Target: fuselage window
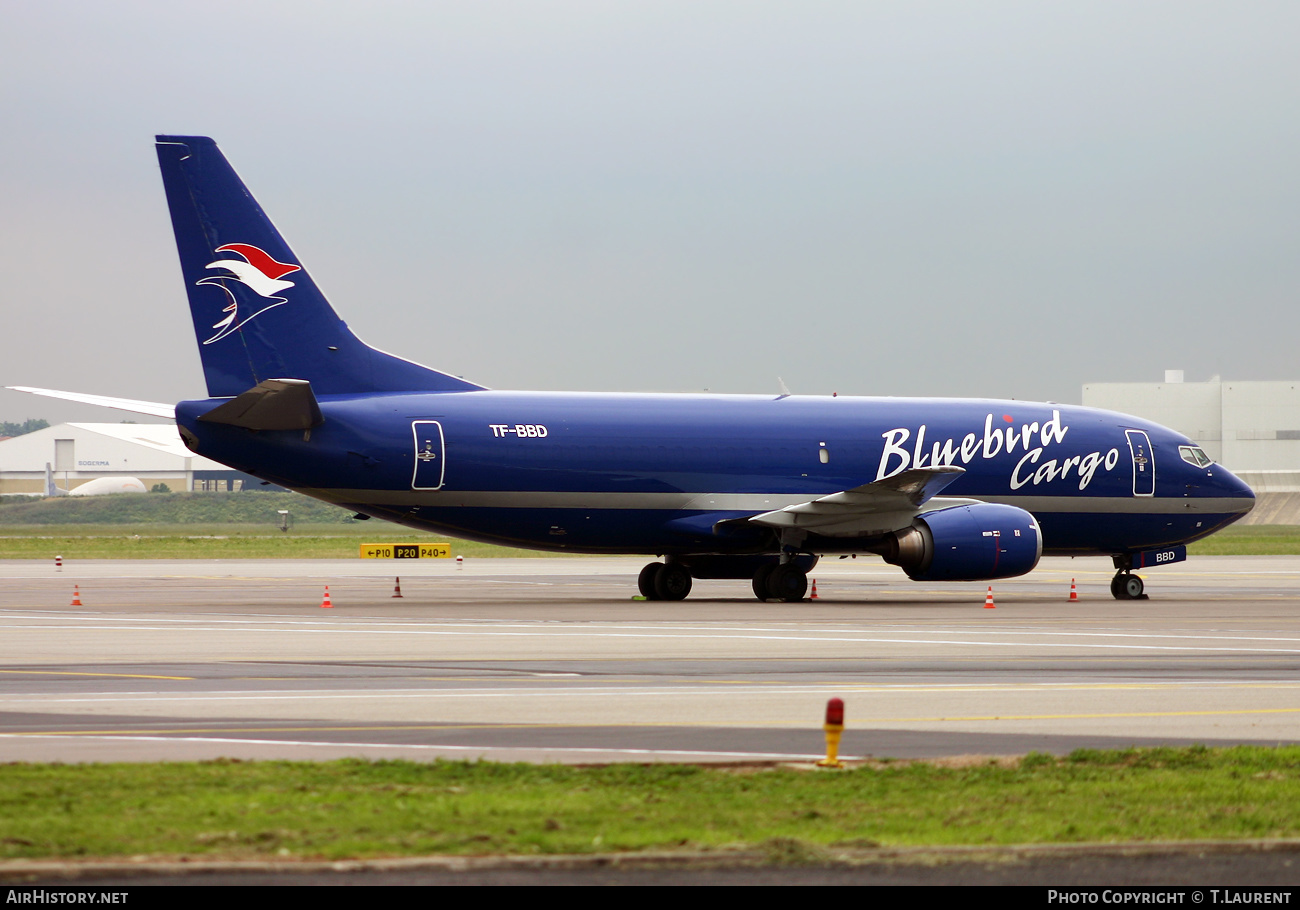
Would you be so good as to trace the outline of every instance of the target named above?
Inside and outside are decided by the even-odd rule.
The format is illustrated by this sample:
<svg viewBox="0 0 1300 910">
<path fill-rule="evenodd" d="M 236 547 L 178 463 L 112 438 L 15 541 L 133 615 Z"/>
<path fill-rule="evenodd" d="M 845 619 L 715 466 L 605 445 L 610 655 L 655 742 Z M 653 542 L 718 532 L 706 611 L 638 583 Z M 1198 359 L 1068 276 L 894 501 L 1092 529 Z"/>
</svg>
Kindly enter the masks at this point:
<svg viewBox="0 0 1300 910">
<path fill-rule="evenodd" d="M 1198 467 L 1206 467 L 1213 463 L 1212 460 L 1204 450 L 1197 446 L 1180 446 L 1178 451 L 1183 461 Z"/>
</svg>

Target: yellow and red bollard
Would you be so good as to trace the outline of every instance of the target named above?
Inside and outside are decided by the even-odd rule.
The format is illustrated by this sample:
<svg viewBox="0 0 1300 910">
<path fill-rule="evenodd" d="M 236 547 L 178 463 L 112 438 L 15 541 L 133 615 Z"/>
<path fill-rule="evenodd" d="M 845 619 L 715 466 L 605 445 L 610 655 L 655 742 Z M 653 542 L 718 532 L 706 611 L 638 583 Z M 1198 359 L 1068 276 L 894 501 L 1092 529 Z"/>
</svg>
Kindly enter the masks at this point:
<svg viewBox="0 0 1300 910">
<path fill-rule="evenodd" d="M 843 763 L 837 758 L 839 745 L 844 726 L 844 705 L 842 700 L 838 698 L 833 698 L 828 701 L 826 711 L 824 729 L 826 736 L 826 758 L 816 763 L 818 767 L 843 768 Z"/>
</svg>

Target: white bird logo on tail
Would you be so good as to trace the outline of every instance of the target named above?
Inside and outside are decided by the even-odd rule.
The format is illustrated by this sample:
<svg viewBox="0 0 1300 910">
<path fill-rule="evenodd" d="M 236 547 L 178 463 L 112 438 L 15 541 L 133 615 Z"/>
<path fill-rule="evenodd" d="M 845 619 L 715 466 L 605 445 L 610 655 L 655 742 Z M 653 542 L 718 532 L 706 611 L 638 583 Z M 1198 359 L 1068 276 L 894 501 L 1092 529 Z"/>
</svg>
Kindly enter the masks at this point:
<svg viewBox="0 0 1300 910">
<path fill-rule="evenodd" d="M 277 261 L 263 250 L 250 244 L 232 243 L 216 248 L 216 252 L 234 252 L 244 259 L 221 259 L 207 264 L 208 269 L 223 268 L 232 274 L 206 277 L 195 283 L 217 285 L 226 293 L 230 303 L 222 311 L 228 315 L 212 326 L 218 332 L 202 343 L 209 344 L 227 336 L 263 312 L 286 303 L 288 299 L 275 295 L 294 286 L 294 282 L 282 280 L 282 276 L 301 270 L 300 266 Z M 250 315 L 240 318 L 238 301 L 225 282 L 231 280 L 238 281 L 261 297 L 273 301 Z"/>
</svg>

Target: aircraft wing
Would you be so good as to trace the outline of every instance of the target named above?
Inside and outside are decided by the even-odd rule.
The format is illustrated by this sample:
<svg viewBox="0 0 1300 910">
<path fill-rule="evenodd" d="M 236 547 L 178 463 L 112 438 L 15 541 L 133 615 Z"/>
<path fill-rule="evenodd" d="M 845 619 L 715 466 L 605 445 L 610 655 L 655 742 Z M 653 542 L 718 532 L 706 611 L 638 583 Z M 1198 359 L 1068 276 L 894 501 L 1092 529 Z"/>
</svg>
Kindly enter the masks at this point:
<svg viewBox="0 0 1300 910">
<path fill-rule="evenodd" d="M 796 528 L 831 537 L 856 537 L 896 530 L 909 526 L 918 513 L 976 501 L 950 498 L 934 499 L 935 495 L 966 472 L 963 468 L 952 466 L 938 466 L 908 470 L 884 479 L 801 503 L 750 517 L 749 522 L 776 528 Z"/>
<path fill-rule="evenodd" d="M 175 409 L 174 405 L 129 399 L 115 398 L 90 394 L 52 390 L 30 387 L 14 386 L 5 388 L 39 395 L 112 408 L 142 414 L 175 420 Z"/>
</svg>

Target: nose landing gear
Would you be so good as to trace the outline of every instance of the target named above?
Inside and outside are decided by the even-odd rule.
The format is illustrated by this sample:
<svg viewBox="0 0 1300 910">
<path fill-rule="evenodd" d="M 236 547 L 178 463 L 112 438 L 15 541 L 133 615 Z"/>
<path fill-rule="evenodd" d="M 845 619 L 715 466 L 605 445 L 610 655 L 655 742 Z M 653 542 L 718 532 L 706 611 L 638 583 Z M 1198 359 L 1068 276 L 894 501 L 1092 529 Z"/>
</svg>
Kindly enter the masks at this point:
<svg viewBox="0 0 1300 910">
<path fill-rule="evenodd" d="M 1137 600 L 1148 599 L 1144 592 L 1144 583 L 1140 577 L 1126 570 L 1120 570 L 1113 578 L 1110 587 L 1112 595 L 1117 600 Z"/>
<path fill-rule="evenodd" d="M 1118 555 L 1113 558 L 1113 563 L 1117 571 L 1111 582 L 1110 589 L 1113 597 L 1118 600 L 1144 600 L 1149 598 L 1144 593 L 1144 584 L 1142 578 L 1132 573 L 1134 558 L 1130 555 Z"/>
</svg>

